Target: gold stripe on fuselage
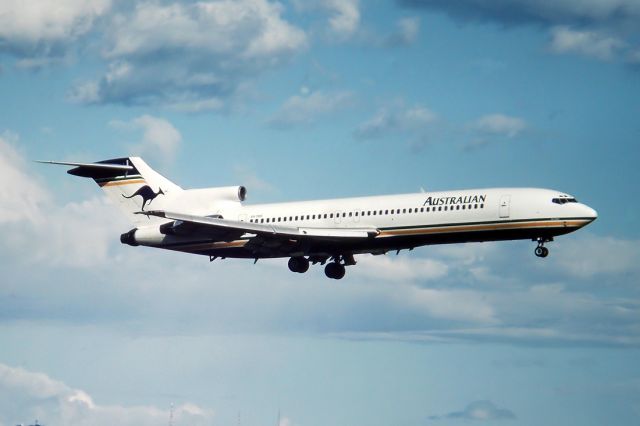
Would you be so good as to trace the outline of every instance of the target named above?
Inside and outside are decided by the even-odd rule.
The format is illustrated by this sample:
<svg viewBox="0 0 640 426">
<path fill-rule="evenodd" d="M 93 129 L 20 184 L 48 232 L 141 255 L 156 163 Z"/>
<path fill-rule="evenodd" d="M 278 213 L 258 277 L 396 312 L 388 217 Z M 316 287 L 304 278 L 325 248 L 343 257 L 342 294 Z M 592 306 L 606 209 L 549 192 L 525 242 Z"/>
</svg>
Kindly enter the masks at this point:
<svg viewBox="0 0 640 426">
<path fill-rule="evenodd" d="M 577 227 L 586 225 L 590 221 L 586 220 L 574 220 L 564 221 L 558 220 L 556 221 L 540 221 L 520 223 L 501 223 L 482 225 L 455 225 L 443 227 L 435 227 L 411 229 L 404 229 L 384 231 L 380 231 L 379 237 L 384 237 L 402 235 L 420 235 L 463 232 L 505 230 L 522 229 L 535 228 L 539 227 L 543 228 L 550 227 Z"/>
</svg>

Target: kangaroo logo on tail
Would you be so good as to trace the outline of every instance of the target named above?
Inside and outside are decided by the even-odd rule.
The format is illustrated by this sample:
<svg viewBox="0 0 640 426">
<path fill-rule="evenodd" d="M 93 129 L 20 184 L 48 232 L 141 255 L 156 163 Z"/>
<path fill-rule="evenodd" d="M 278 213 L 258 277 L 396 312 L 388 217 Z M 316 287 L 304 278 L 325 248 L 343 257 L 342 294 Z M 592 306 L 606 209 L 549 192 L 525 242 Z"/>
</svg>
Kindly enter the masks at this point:
<svg viewBox="0 0 640 426">
<path fill-rule="evenodd" d="M 123 197 L 128 199 L 132 198 L 136 196 L 141 196 L 143 200 L 142 207 L 142 211 L 144 211 L 145 206 L 148 202 L 149 205 L 158 195 L 164 195 L 163 191 L 160 187 L 157 193 L 152 190 L 152 188 L 147 185 L 144 185 L 135 192 L 130 196 L 126 196 L 122 194 Z"/>
</svg>

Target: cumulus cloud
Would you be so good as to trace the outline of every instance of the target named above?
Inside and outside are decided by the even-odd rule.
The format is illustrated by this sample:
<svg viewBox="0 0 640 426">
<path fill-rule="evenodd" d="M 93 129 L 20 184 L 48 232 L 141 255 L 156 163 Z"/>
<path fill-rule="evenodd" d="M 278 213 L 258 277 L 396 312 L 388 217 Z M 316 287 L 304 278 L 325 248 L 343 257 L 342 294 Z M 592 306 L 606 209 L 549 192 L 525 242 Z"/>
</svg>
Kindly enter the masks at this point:
<svg viewBox="0 0 640 426">
<path fill-rule="evenodd" d="M 0 198 L 2 202 L 0 206 L 0 225 L 19 221 L 24 219 L 34 223 L 40 219 L 41 205 L 50 201 L 49 194 L 26 170 L 24 157 L 17 151 L 18 136 L 9 132 L 4 132 L 0 137 Z"/>
<path fill-rule="evenodd" d="M 17 136 L 5 137 L 0 145 L 0 188 L 3 204 L 17 208 L 1 214 L 0 268 L 3 272 L 0 300 L 6 301 L 0 312 L 1 321 L 56 319 L 75 323 L 103 321 L 115 326 L 125 321 L 139 320 L 141 329 L 186 333 L 219 331 L 230 332 L 246 331 L 335 333 L 359 331 L 392 339 L 480 341 L 537 344 L 640 345 L 640 303 L 636 289 L 639 275 L 640 245 L 637 240 L 590 236 L 583 232 L 559 238 L 553 244 L 551 257 L 543 260 L 535 258 L 527 241 L 427 247 L 397 256 L 357 256 L 358 265 L 348 268 L 345 285 L 328 286 L 320 267 L 314 267 L 305 275 L 289 274 L 285 260 L 261 261 L 254 266 L 243 260 L 208 263 L 204 257 L 120 245 L 118 235 L 131 227 L 102 196 L 79 202 L 59 202 L 49 187 L 35 179 L 34 167 L 54 167 L 26 163 L 17 147 Z M 50 280 L 52 274 L 64 274 L 65 280 Z M 14 182 L 26 191 L 7 188 Z M 92 181 L 78 181 L 82 184 L 94 188 Z"/>
<path fill-rule="evenodd" d="M 505 115 L 498 113 L 483 116 L 467 126 L 473 134 L 474 139 L 464 147 L 467 149 L 476 148 L 487 144 L 496 141 L 512 139 L 520 135 L 526 130 L 528 126 L 525 120 L 517 117 Z"/>
<path fill-rule="evenodd" d="M 416 17 L 408 17 L 397 20 L 396 24 L 397 30 L 387 38 L 386 43 L 391 46 L 399 46 L 412 44 L 417 39 L 420 28 L 420 20 Z"/>
<path fill-rule="evenodd" d="M 403 6 L 440 10 L 458 19 L 469 21 L 485 21 L 496 22 L 507 27 L 511 26 L 533 24 L 550 29 L 551 40 L 549 46 L 551 52 L 558 54 L 578 54 L 600 60 L 609 60 L 615 58 L 619 52 L 627 49 L 631 40 L 635 40 L 640 32 L 640 3 L 636 0 L 588 0 L 584 1 L 564 0 L 504 0 L 488 2 L 480 0 L 459 0 L 455 1 L 437 0 L 397 0 Z"/>
<path fill-rule="evenodd" d="M 286 128 L 314 123 L 320 118 L 331 114 L 347 107 L 353 102 L 354 95 L 349 91 L 325 92 L 320 90 L 311 92 L 306 88 L 303 88 L 300 95 L 294 95 L 287 99 L 281 107 L 268 122 L 271 126 L 279 128 Z"/>
<path fill-rule="evenodd" d="M 307 42 L 305 33 L 282 18 L 283 8 L 279 3 L 272 3 L 266 0 L 242 0 L 238 1 L 208 1 L 193 3 L 171 3 L 145 2 L 136 4 L 133 9 L 117 14 L 113 17 L 106 34 L 107 44 L 103 52 L 105 58 L 110 61 L 108 70 L 97 80 L 79 83 L 69 92 L 69 98 L 80 103 L 118 103 L 128 105 L 140 105 L 157 104 L 188 111 L 215 110 L 227 106 L 229 99 L 240 94 L 246 81 L 268 69 L 279 65 L 304 48 Z"/>
<path fill-rule="evenodd" d="M 549 46 L 551 51 L 558 54 L 573 53 L 602 60 L 610 60 L 626 45 L 623 41 L 616 37 L 610 36 L 596 31 L 580 30 L 575 30 L 566 26 L 558 26 L 551 29 L 551 38 Z"/>
<path fill-rule="evenodd" d="M 360 20 L 359 1 L 357 0 L 323 0 L 322 4 L 327 9 L 333 13 L 329 20 L 329 25 L 331 29 L 337 36 L 345 38 L 350 36 L 355 33 L 358 28 Z"/>
<path fill-rule="evenodd" d="M 27 259 L 49 265 L 85 267 L 105 262 L 107 258 L 109 243 L 116 231 L 114 227 L 123 223 L 110 216 L 116 210 L 102 197 L 95 197 L 89 200 L 58 205 L 53 194 L 36 178 L 20 153 L 16 150 L 17 136 L 12 136 L 8 141 L 6 135 L 0 138 L 0 195 L 3 201 L 0 207 L 0 228 L 4 233 L 0 248 L 5 248 L 16 254 L 24 254 Z M 87 241 L 91 241 L 91 250 L 87 250 Z"/>
<path fill-rule="evenodd" d="M 502 114 L 490 114 L 480 118 L 473 124 L 474 128 L 482 132 L 491 134 L 504 136 L 509 138 L 513 138 L 522 132 L 527 127 L 526 123 L 523 119 Z"/>
<path fill-rule="evenodd" d="M 623 239 L 618 239 L 610 237 L 599 237 L 589 234 L 580 240 L 559 241 L 562 248 L 553 259 L 560 268 L 574 277 L 583 279 L 606 275 L 633 274 L 640 277 L 640 253 L 637 249 L 638 241 Z"/>
<path fill-rule="evenodd" d="M 480 400 L 469 403 L 463 410 L 451 412 L 441 417 L 444 419 L 453 419 L 472 420 L 483 421 L 506 420 L 511 420 L 516 419 L 515 414 L 510 410 L 498 407 L 492 402 L 488 400 Z M 440 419 L 440 416 L 432 416 L 431 419 L 434 420 Z"/>
<path fill-rule="evenodd" d="M 589 0 L 577 2 L 573 0 L 503 0 L 491 2 L 480 0 L 459 0 L 455 1 L 437 0 L 398 0 L 401 4 L 411 7 L 422 7 L 432 9 L 441 10 L 455 17 L 467 20 L 486 20 L 499 22 L 508 25 L 535 23 L 550 25 L 563 24 L 585 24 L 629 23 L 635 26 L 640 18 L 640 4 L 635 0 Z"/>
<path fill-rule="evenodd" d="M 358 126 L 354 133 L 355 137 L 359 139 L 366 140 L 378 139 L 386 137 L 392 134 L 396 136 L 400 135 L 409 139 L 410 143 L 420 145 L 428 142 L 432 125 L 436 123 L 438 118 L 436 114 L 425 106 L 420 105 L 416 105 L 412 107 L 406 107 L 401 103 L 397 103 L 380 109 L 370 118 Z"/>
<path fill-rule="evenodd" d="M 111 126 L 118 129 L 142 131 L 142 140 L 131 149 L 140 155 L 148 155 L 168 162 L 173 160 L 182 140 L 181 134 L 170 122 L 164 119 L 146 114 L 127 122 L 115 120 L 110 122 Z"/>
<path fill-rule="evenodd" d="M 10 53 L 19 59 L 19 66 L 31 68 L 41 66 L 61 58 L 67 54 L 72 43 L 90 31 L 96 19 L 104 15 L 110 8 L 111 0 L 60 0 L 53 2 L 45 0 L 26 1 L 14 0 L 0 1 L 0 52 Z"/>
<path fill-rule="evenodd" d="M 0 363 L 0 424 L 26 423 L 36 418 L 46 422 L 45 424 L 70 424 L 82 426 L 121 425 L 154 425 L 166 423 L 170 417 L 169 409 L 162 409 L 152 406 L 134 406 L 102 405 L 95 402 L 90 395 L 80 389 L 75 389 L 60 381 L 51 378 L 44 374 L 6 365 Z M 173 418 L 176 423 L 195 425 L 210 425 L 213 418 L 213 412 L 199 407 L 191 402 L 173 408 Z"/>
<path fill-rule="evenodd" d="M 362 266 L 352 272 L 373 278 L 382 279 L 393 281 L 414 281 L 416 280 L 427 281 L 440 279 L 446 275 L 448 271 L 448 267 L 445 263 L 438 260 L 423 258 L 413 258 L 387 255 L 385 256 L 363 256 L 358 259 L 358 264 Z"/>
</svg>

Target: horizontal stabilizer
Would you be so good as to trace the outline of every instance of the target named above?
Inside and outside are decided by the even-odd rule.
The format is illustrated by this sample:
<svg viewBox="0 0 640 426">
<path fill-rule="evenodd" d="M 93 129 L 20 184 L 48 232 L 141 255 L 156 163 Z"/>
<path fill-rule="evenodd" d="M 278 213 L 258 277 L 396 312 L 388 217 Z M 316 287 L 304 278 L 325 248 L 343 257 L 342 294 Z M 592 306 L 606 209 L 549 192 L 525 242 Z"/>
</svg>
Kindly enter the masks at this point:
<svg viewBox="0 0 640 426">
<path fill-rule="evenodd" d="M 59 162 L 61 161 L 36 161 L 40 163 L 70 166 L 74 166 L 75 167 L 67 171 L 69 174 L 82 177 L 97 178 L 102 178 L 111 176 L 124 175 L 133 172 L 137 173 L 136 168 L 129 163 L 128 158 L 124 158 L 120 159 L 108 160 L 103 162 L 95 163 Z"/>
</svg>

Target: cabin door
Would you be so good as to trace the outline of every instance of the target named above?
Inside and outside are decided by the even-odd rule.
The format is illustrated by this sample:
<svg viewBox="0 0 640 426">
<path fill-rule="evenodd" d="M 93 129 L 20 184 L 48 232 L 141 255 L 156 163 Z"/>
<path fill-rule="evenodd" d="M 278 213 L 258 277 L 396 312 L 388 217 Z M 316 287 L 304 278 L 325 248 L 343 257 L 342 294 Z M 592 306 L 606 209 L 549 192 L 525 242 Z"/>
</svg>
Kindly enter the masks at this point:
<svg viewBox="0 0 640 426">
<path fill-rule="evenodd" d="M 499 211 L 499 217 L 502 218 L 509 218 L 510 214 L 510 195 L 504 195 L 500 198 Z"/>
</svg>

